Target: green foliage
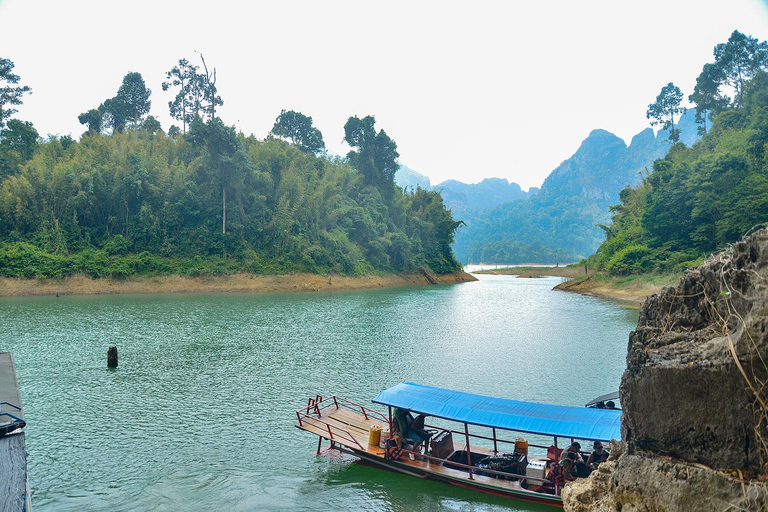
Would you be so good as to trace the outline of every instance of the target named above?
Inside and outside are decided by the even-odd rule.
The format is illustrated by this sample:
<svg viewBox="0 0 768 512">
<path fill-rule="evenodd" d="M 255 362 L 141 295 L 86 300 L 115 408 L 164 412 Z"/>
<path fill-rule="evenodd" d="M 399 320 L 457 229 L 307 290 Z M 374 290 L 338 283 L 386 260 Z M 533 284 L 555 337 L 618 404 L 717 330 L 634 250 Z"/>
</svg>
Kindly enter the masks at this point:
<svg viewBox="0 0 768 512">
<path fill-rule="evenodd" d="M 18 111 L 14 107 L 22 104 L 22 99 L 23 95 L 31 92 L 30 86 L 21 86 L 17 85 L 20 79 L 19 75 L 13 73 L 14 64 L 11 60 L 4 58 L 0 58 L 0 129 L 2 129 L 8 118 Z"/>
<path fill-rule="evenodd" d="M 606 266 L 606 270 L 613 275 L 626 275 L 642 273 L 651 270 L 652 266 L 651 249 L 642 245 L 632 245 L 622 248 L 614 253 L 611 257 Z"/>
<path fill-rule="evenodd" d="M 84 137 L 78 142 L 53 139 L 40 143 L 29 161 L 0 181 L 0 275 L 57 278 L 79 273 L 96 277 L 124 278 L 136 274 L 220 275 L 243 271 L 270 273 L 303 272 L 352 274 L 409 271 L 425 266 L 438 273 L 459 270 L 450 247 L 457 224 L 437 193 L 419 189 L 409 193 L 392 185 L 388 203 L 379 188 L 368 184 L 362 175 L 346 163 L 316 156 L 274 138 L 263 141 L 239 135 L 216 118 L 206 122 L 196 120 L 187 135 L 179 134 L 176 139 L 140 130 L 133 134 L 117 133 Z"/>
<path fill-rule="evenodd" d="M 37 131 L 30 122 L 25 122 L 15 119 L 11 119 L 6 123 L 6 128 L 0 131 L 0 179 L 8 175 L 17 174 L 24 163 L 31 159 L 39 144 L 39 135 Z"/>
<path fill-rule="evenodd" d="M 768 120 L 768 74 L 760 71 L 749 81 L 744 82 L 744 93 L 740 108 L 723 111 L 716 117 L 710 132 L 689 149 L 680 144 L 672 147 L 667 155 L 654 163 L 653 171 L 638 187 L 621 192 L 621 203 L 613 208 L 613 224 L 606 228 L 606 240 L 592 259 L 595 264 L 613 274 L 619 275 L 653 270 L 662 272 L 677 271 L 700 260 L 708 254 L 738 240 L 755 226 L 768 223 Z"/>
<path fill-rule="evenodd" d="M 742 107 L 748 81 L 755 77 L 759 71 L 768 70 L 768 42 L 761 42 L 738 31 L 734 31 L 727 42 L 716 45 L 714 52 L 715 62 L 704 65 L 702 72 L 697 79 L 694 93 L 688 99 L 696 105 L 697 122 L 702 124 L 701 134 L 707 132 L 707 120 L 711 120 L 729 107 L 738 109 Z M 729 91 L 733 91 L 733 99 L 727 95 Z"/>
<path fill-rule="evenodd" d="M 671 82 L 662 88 L 654 103 L 649 104 L 646 115 L 648 119 L 651 119 L 651 126 L 660 125 L 662 130 L 669 130 L 669 140 L 674 143 L 679 141 L 680 134 L 680 130 L 676 129 L 674 121 L 676 115 L 684 113 L 686 109 L 680 106 L 683 96 L 681 90 Z"/>
<path fill-rule="evenodd" d="M 288 140 L 302 150 L 317 154 L 325 151 L 325 146 L 321 132 L 316 128 L 312 126 L 312 118 L 295 111 L 288 111 L 282 110 L 273 127 L 270 134 L 276 137 Z"/>
<path fill-rule="evenodd" d="M 151 92 L 146 86 L 141 74 L 136 72 L 131 72 L 126 74 L 120 87 L 116 97 L 125 107 L 127 120 L 131 121 L 133 125 L 133 129 L 136 130 L 144 116 L 149 112 L 151 106 L 151 102 L 149 98 Z"/>
<path fill-rule="evenodd" d="M 356 116 L 349 118 L 344 127 L 345 133 L 345 141 L 356 150 L 348 153 L 347 157 L 354 168 L 362 174 L 366 183 L 379 189 L 385 199 L 389 199 L 394 182 L 394 177 L 399 167 L 396 160 L 399 156 L 396 143 L 382 130 L 377 132 L 375 128 L 375 120 L 373 116 L 367 116 L 361 120 Z"/>
</svg>

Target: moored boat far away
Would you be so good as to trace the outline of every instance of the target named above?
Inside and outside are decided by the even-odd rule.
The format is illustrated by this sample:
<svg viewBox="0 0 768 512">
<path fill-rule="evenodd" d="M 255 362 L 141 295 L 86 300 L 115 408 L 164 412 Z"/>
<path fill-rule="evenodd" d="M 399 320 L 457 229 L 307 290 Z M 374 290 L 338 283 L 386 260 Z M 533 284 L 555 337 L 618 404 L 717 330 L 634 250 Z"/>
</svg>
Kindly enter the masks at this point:
<svg viewBox="0 0 768 512">
<path fill-rule="evenodd" d="M 598 446 L 620 437 L 621 411 L 617 410 L 542 404 L 488 396 L 411 383 L 401 383 L 379 393 L 372 401 L 387 408 L 387 413 L 335 396 L 310 398 L 306 407 L 298 410 L 296 427 L 318 436 L 317 455 L 321 454 L 323 439 L 330 442 L 328 449 L 348 453 L 368 462 L 405 474 L 444 482 L 462 487 L 531 502 L 561 507 L 560 490 L 565 480 L 588 475 L 592 468 L 586 465 L 590 454 L 582 452 L 578 440 L 587 442 L 586 446 Z M 548 445 L 529 442 L 525 435 L 552 437 L 552 443 Z M 418 425 L 426 416 L 441 423 Z M 574 461 L 561 466 L 561 459 Z M 592 456 L 594 467 L 601 462 Z"/>
</svg>

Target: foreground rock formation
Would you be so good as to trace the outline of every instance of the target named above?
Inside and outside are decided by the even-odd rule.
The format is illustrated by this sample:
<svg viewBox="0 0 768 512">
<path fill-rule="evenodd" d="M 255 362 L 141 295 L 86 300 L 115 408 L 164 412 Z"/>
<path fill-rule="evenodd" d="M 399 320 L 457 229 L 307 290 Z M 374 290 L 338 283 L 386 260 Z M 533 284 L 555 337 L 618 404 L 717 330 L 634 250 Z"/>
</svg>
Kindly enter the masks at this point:
<svg viewBox="0 0 768 512">
<path fill-rule="evenodd" d="M 620 390 L 623 409 L 622 428 L 623 443 L 615 444 L 611 461 L 588 479 L 568 486 L 563 495 L 566 510 L 645 511 L 726 510 L 768 510 L 768 490 L 764 483 L 768 467 L 768 393 L 764 388 L 768 380 L 768 231 L 761 230 L 694 269 L 686 271 L 679 284 L 650 297 L 642 307 L 637 329 L 630 335 L 627 363 Z"/>
</svg>

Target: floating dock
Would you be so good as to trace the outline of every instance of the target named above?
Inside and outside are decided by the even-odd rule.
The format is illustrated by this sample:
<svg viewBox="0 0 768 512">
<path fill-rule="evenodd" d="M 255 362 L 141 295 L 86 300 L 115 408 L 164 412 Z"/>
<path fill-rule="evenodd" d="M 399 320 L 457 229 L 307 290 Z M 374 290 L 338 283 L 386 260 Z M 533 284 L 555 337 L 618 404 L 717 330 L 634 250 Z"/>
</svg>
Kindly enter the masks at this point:
<svg viewBox="0 0 768 512">
<path fill-rule="evenodd" d="M 4 512 L 31 512 L 31 504 L 27 472 L 25 435 L 22 429 L 25 425 L 19 389 L 13 359 L 10 352 L 0 352 L 0 509 Z"/>
</svg>

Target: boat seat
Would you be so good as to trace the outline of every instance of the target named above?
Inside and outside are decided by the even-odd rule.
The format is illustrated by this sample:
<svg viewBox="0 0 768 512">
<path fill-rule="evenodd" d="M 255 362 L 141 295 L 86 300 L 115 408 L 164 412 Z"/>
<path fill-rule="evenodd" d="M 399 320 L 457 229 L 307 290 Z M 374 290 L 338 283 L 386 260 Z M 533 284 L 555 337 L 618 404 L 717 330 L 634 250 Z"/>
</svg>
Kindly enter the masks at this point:
<svg viewBox="0 0 768 512">
<path fill-rule="evenodd" d="M 559 462 L 563 449 L 564 448 L 559 448 L 554 445 L 550 445 L 547 452 L 547 458 L 555 462 Z"/>
</svg>

